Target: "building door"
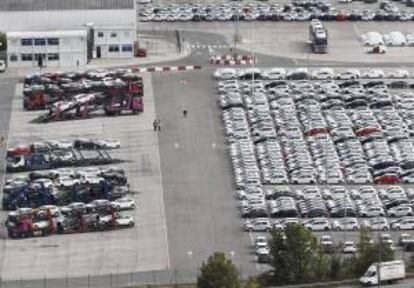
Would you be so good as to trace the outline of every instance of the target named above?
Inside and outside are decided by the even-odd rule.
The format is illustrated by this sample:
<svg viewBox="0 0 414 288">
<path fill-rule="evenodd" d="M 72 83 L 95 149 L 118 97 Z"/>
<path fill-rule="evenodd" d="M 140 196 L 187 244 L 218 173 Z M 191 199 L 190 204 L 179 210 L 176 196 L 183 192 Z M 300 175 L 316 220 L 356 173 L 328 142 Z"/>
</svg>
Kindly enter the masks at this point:
<svg viewBox="0 0 414 288">
<path fill-rule="evenodd" d="M 97 46 L 96 49 L 96 58 L 100 59 L 101 57 L 101 46 Z"/>
</svg>

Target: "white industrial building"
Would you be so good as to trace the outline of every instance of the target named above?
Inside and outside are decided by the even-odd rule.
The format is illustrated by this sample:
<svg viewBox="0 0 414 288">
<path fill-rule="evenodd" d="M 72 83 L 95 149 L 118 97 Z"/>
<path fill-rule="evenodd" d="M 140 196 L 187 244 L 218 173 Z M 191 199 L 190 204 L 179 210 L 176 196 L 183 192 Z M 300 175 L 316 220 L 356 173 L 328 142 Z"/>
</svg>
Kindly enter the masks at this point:
<svg viewBox="0 0 414 288">
<path fill-rule="evenodd" d="M 17 68 L 22 67 L 35 67 L 39 66 L 39 58 L 42 58 L 42 66 L 47 67 L 68 67 L 85 66 L 87 63 L 87 30 L 63 30 L 61 31 L 11 32 L 7 32 L 7 56 L 8 66 Z"/>
<path fill-rule="evenodd" d="M 134 57 L 134 44 L 136 39 L 136 35 L 134 25 L 127 25 L 123 26 L 112 26 L 104 27 L 94 26 L 93 29 L 94 33 L 93 42 L 93 58 L 102 59 L 126 58 L 130 58 Z"/>
</svg>

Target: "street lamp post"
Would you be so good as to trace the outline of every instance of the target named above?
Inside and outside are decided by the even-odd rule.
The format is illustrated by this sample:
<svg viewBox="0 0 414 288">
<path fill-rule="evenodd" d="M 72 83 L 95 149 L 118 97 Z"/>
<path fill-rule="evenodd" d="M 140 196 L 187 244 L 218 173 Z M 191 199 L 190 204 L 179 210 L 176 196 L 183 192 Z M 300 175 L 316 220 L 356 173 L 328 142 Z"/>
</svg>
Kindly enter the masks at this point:
<svg viewBox="0 0 414 288">
<path fill-rule="evenodd" d="M 189 263 L 189 270 L 190 278 L 191 276 L 192 265 L 193 267 L 192 262 L 193 250 L 192 252 L 191 250 L 187 252 Z"/>
</svg>

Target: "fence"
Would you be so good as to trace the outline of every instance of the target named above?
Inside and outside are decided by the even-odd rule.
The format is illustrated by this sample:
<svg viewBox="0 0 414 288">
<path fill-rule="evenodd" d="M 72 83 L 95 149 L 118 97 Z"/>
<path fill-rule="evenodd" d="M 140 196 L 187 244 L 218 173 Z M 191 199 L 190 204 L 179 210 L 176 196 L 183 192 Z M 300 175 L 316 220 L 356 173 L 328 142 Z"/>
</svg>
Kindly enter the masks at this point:
<svg viewBox="0 0 414 288">
<path fill-rule="evenodd" d="M 69 274 L 62 278 L 50 278 L 46 275 L 38 279 L 28 280 L 23 278 L 14 280 L 4 280 L 0 279 L 0 288 L 111 288 L 134 287 L 146 285 L 175 285 L 179 283 L 193 283 L 196 281 L 194 273 L 185 272 L 181 272 L 176 269 L 174 270 L 163 270 L 143 272 L 115 273 L 104 275 L 88 275 L 80 277 L 74 277 Z"/>
<path fill-rule="evenodd" d="M 66 0 L 62 1 L 50 0 L 2 0 L 0 3 L 0 11 L 32 11 L 55 10 L 66 10 L 89 9 L 133 9 L 134 5 L 132 0 L 91 0 L 87 1 L 81 0 Z"/>
</svg>

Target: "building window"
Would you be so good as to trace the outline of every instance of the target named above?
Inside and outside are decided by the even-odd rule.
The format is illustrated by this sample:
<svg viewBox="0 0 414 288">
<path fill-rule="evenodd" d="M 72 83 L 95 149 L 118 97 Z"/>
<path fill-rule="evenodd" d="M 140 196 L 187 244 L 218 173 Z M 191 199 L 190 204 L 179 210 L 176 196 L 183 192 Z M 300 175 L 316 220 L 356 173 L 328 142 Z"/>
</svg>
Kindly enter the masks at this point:
<svg viewBox="0 0 414 288">
<path fill-rule="evenodd" d="M 46 39 L 42 38 L 35 38 L 34 41 L 35 46 L 45 46 L 46 44 Z"/>
<path fill-rule="evenodd" d="M 51 53 L 49 54 L 48 55 L 48 61 L 58 61 L 59 59 L 59 54 L 57 53 Z"/>
<path fill-rule="evenodd" d="M 133 48 L 132 50 L 132 45 L 130 44 L 126 44 L 122 45 L 122 52 L 132 52 Z"/>
<path fill-rule="evenodd" d="M 44 54 L 34 54 L 34 58 L 37 62 L 40 57 L 44 59 L 46 58 L 46 55 Z"/>
<path fill-rule="evenodd" d="M 104 37 L 104 33 L 103 32 L 99 32 L 98 31 L 97 36 L 100 38 Z"/>
<path fill-rule="evenodd" d="M 21 54 L 21 60 L 24 61 L 33 61 L 33 55 L 31 54 Z"/>
<path fill-rule="evenodd" d="M 109 52 L 119 52 L 119 46 L 117 45 L 109 45 Z"/>
<path fill-rule="evenodd" d="M 25 38 L 21 39 L 21 45 L 24 46 L 32 46 L 33 44 L 33 39 L 29 38 Z"/>
<path fill-rule="evenodd" d="M 10 61 L 13 62 L 18 61 L 18 56 L 15 54 L 11 54 L 9 58 Z"/>
<path fill-rule="evenodd" d="M 117 37 L 117 33 L 115 32 L 111 32 L 110 37 L 113 38 Z"/>
<path fill-rule="evenodd" d="M 47 40 L 47 44 L 51 46 L 55 46 L 59 45 L 59 38 L 48 38 Z"/>
</svg>

